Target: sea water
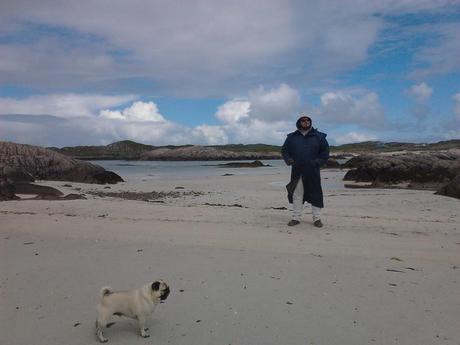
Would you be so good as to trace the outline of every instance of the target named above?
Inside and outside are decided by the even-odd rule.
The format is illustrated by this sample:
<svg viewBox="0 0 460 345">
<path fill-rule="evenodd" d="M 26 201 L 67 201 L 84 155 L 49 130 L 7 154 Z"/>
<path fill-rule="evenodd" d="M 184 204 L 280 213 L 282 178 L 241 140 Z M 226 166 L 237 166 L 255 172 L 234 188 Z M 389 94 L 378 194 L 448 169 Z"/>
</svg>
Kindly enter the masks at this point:
<svg viewBox="0 0 460 345">
<path fill-rule="evenodd" d="M 166 178 L 169 176 L 180 177 L 195 177 L 218 176 L 223 174 L 229 169 L 233 170 L 238 169 L 238 172 L 244 174 L 256 174 L 264 172 L 272 172 L 285 166 L 284 161 L 280 160 L 264 160 L 263 163 L 268 166 L 255 169 L 253 168 L 237 168 L 225 167 L 226 161 L 135 161 L 113 160 L 95 160 L 90 162 L 99 165 L 107 170 L 112 171 L 124 178 L 140 178 L 148 176 Z M 242 162 L 247 163 L 253 162 L 253 160 L 241 161 L 237 161 L 238 163 Z"/>
<path fill-rule="evenodd" d="M 267 165 L 266 167 L 250 168 L 235 168 L 222 166 L 229 162 L 223 161 L 136 161 L 114 160 L 95 160 L 90 162 L 99 165 L 107 170 L 115 172 L 125 180 L 160 179 L 176 178 L 187 179 L 187 178 L 221 176 L 227 173 L 238 175 L 261 175 L 270 174 L 274 175 L 274 180 L 268 184 L 285 188 L 283 187 L 289 182 L 290 174 L 290 167 L 286 166 L 283 160 L 262 160 L 263 164 Z M 323 189 L 344 189 L 342 178 L 344 173 L 336 169 L 328 170 L 321 171 Z M 248 163 L 254 160 L 238 161 Z"/>
</svg>

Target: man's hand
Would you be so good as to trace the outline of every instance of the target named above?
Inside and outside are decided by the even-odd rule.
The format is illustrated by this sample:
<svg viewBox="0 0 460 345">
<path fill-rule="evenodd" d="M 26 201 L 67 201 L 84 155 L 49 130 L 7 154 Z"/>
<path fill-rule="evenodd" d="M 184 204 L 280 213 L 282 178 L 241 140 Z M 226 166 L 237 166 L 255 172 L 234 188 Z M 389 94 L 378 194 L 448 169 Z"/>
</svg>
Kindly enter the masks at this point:
<svg viewBox="0 0 460 345">
<path fill-rule="evenodd" d="M 291 158 L 287 159 L 286 165 L 287 164 L 289 166 L 293 164 L 294 162 L 295 161 Z"/>
</svg>

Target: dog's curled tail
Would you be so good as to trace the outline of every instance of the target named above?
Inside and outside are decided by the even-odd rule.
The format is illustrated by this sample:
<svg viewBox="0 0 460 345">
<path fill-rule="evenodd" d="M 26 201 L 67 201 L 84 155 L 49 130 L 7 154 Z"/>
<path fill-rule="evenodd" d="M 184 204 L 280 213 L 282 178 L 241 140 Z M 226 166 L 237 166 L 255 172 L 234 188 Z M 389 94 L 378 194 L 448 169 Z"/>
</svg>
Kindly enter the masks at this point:
<svg viewBox="0 0 460 345">
<path fill-rule="evenodd" d="M 107 296 L 113 293 L 113 291 L 111 287 L 110 286 L 106 286 L 102 288 L 101 287 L 100 293 L 100 297 L 103 298 L 106 296 Z"/>
</svg>

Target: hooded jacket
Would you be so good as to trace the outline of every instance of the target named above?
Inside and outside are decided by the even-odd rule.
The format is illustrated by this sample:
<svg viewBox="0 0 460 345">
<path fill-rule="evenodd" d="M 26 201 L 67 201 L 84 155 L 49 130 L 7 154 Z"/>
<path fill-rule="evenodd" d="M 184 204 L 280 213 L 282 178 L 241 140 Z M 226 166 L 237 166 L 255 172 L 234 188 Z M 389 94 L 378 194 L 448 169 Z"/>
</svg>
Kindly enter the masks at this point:
<svg viewBox="0 0 460 345">
<path fill-rule="evenodd" d="M 286 187 L 288 191 L 288 200 L 292 204 L 292 195 L 299 179 L 302 178 L 304 189 L 304 200 L 314 206 L 322 208 L 324 207 L 320 173 L 320 167 L 325 164 L 329 157 L 329 146 L 326 138 L 327 134 L 318 131 L 312 126 L 310 130 L 305 136 L 298 130 L 288 134 L 281 150 L 282 156 L 285 162 L 289 165 L 291 160 L 293 161 L 291 171 L 291 178 L 290 182 Z M 300 118 L 295 125 L 300 129 Z"/>
</svg>

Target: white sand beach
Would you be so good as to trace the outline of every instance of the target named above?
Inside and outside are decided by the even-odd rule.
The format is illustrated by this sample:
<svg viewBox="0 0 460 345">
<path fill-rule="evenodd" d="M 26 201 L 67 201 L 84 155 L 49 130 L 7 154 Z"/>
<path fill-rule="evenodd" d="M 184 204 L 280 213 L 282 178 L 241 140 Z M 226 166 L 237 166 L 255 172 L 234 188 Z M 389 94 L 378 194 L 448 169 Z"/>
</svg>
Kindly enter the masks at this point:
<svg viewBox="0 0 460 345">
<path fill-rule="evenodd" d="M 301 225 L 287 227 L 290 215 L 284 185 L 288 182 L 289 170 L 284 167 L 273 169 L 222 169 L 221 175 L 139 179 L 111 186 L 58 182 L 41 183 L 56 187 L 66 193 L 85 192 L 88 200 L 59 201 L 27 200 L 0 202 L 0 344 L 7 345 L 97 344 L 94 327 L 99 289 L 106 284 L 118 289 L 132 289 L 159 278 L 169 283 L 172 292 L 164 304 L 160 304 L 148 323 L 151 337 L 146 339 L 139 337 L 135 321 L 114 317 L 115 324 L 105 332 L 110 344 L 197 344 L 268 345 L 449 344 L 460 344 L 460 200 L 436 195 L 429 191 L 385 189 L 341 189 L 343 170 L 327 170 L 322 172 L 323 181 L 332 187 L 324 188 L 323 229 L 314 228 L 308 206 Z M 95 196 L 86 193 L 91 191 L 175 191 L 186 195 L 176 198 L 166 198 L 161 203 Z"/>
</svg>

